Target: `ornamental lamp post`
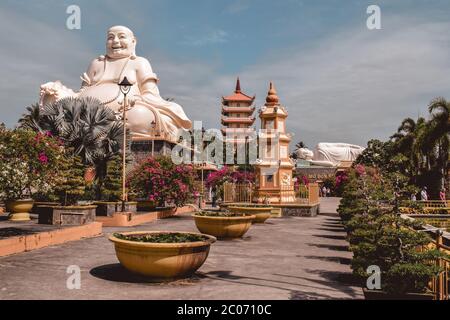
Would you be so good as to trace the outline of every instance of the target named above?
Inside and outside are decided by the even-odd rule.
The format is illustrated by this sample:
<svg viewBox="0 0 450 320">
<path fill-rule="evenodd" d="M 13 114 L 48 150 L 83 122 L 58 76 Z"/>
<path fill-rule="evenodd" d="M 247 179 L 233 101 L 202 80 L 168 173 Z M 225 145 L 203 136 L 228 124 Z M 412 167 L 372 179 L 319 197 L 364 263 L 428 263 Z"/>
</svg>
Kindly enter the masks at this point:
<svg viewBox="0 0 450 320">
<path fill-rule="evenodd" d="M 151 155 L 152 153 L 152 158 L 154 158 L 154 151 L 155 135 L 156 137 L 155 131 L 156 123 L 154 119 L 151 123 L 152 133 L 153 137 L 152 138 L 152 148 Z"/>
<path fill-rule="evenodd" d="M 126 112 L 132 108 L 128 106 L 127 94 L 130 92 L 132 85 L 125 76 L 122 81 L 118 84 L 120 88 L 120 91 L 124 94 L 123 106 L 120 108 L 124 110 L 119 110 L 119 112 L 122 111 L 123 131 L 122 164 L 122 212 L 125 212 L 125 202 L 127 201 L 126 182 L 126 120 L 127 122 L 126 116 Z"/>
</svg>

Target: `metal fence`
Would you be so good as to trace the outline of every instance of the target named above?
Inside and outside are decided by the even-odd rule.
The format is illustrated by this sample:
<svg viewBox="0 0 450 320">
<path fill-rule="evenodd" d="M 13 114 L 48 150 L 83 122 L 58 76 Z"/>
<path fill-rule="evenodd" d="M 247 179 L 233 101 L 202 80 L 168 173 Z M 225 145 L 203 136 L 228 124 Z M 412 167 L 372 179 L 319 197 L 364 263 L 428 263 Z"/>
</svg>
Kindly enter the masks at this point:
<svg viewBox="0 0 450 320">
<path fill-rule="evenodd" d="M 239 184 L 229 182 L 225 182 L 223 187 L 224 189 L 224 201 L 225 203 L 252 202 L 253 189 L 253 185 L 251 183 Z"/>
<path fill-rule="evenodd" d="M 449 284 L 450 280 L 449 276 L 450 268 L 450 260 L 446 258 L 439 258 L 429 262 L 432 264 L 434 264 L 441 269 L 440 273 L 436 276 L 431 279 L 430 288 L 434 295 L 435 300 L 450 300 L 449 291 Z M 436 238 L 427 246 L 421 249 L 437 249 L 445 253 L 450 254 L 450 247 L 443 244 L 443 239 L 441 233 L 436 233 Z"/>
<path fill-rule="evenodd" d="M 292 186 L 281 186 L 280 191 L 280 198 L 282 203 L 302 204 L 309 205 L 314 205 L 319 203 L 319 187 L 317 183 L 311 183 L 307 186 L 302 185 L 297 187 Z M 224 203 L 249 203 L 253 201 L 253 196 L 255 191 L 253 185 L 249 183 L 247 184 L 238 184 L 229 182 L 225 182 L 223 187 L 224 195 Z"/>
</svg>

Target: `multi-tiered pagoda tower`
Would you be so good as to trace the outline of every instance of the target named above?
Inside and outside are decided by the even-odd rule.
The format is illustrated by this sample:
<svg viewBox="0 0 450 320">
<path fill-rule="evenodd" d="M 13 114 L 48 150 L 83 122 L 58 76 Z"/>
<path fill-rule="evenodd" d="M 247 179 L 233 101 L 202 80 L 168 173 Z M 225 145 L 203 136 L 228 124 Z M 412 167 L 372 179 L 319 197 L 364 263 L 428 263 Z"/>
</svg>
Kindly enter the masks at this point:
<svg viewBox="0 0 450 320">
<path fill-rule="evenodd" d="M 259 160 L 256 166 L 257 187 L 256 194 L 256 201 L 261 202 L 266 201 L 272 203 L 290 203 L 295 201 L 294 187 L 292 177 L 292 173 L 294 165 L 289 155 L 289 144 L 291 140 L 291 135 L 286 132 L 286 119 L 288 114 L 285 108 L 279 102 L 279 98 L 272 82 L 270 86 L 265 104 L 261 109 L 259 113 L 262 131 L 259 137 Z"/>
<path fill-rule="evenodd" d="M 238 149 L 240 145 L 249 143 L 249 138 L 254 134 L 255 130 L 253 126 L 255 119 L 253 115 L 255 108 L 253 105 L 255 98 L 255 96 L 252 97 L 242 92 L 239 77 L 236 83 L 235 93 L 229 96 L 222 97 L 222 132 L 227 143 L 235 146 L 234 150 Z"/>
</svg>

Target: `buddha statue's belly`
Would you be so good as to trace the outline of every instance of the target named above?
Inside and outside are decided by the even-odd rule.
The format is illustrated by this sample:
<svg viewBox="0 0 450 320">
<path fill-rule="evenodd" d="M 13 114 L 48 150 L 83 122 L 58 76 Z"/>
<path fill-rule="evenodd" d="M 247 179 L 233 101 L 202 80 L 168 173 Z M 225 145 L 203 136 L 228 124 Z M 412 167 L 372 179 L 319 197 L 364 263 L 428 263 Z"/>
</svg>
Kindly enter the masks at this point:
<svg viewBox="0 0 450 320">
<path fill-rule="evenodd" d="M 117 112 L 122 105 L 123 100 L 123 96 L 118 85 L 114 83 L 103 83 L 101 84 L 95 85 L 85 88 L 80 92 L 79 97 L 92 97 L 97 99 L 101 101 L 105 105 Z M 134 85 L 127 96 L 131 99 L 135 94 L 139 94 L 138 90 Z"/>
</svg>

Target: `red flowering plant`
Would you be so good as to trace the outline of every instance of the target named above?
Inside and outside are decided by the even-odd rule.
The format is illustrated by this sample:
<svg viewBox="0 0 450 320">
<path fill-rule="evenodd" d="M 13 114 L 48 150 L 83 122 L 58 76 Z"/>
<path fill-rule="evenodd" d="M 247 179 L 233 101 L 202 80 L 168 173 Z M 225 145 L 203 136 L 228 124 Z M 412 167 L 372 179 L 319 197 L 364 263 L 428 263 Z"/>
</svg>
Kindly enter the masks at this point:
<svg viewBox="0 0 450 320">
<path fill-rule="evenodd" d="M 130 173 L 127 178 L 127 186 L 132 194 L 138 199 L 143 199 L 153 201 L 159 206 L 170 205 L 174 205 L 178 207 L 182 206 L 192 199 L 197 192 L 194 186 L 194 171 L 192 167 L 184 164 L 178 165 L 174 164 L 169 157 L 160 156 L 155 158 L 150 157 L 140 162 Z"/>
<path fill-rule="evenodd" d="M 207 178 L 205 183 L 206 187 L 211 188 L 216 188 L 216 193 L 219 197 L 223 197 L 223 186 L 225 182 L 229 182 L 241 184 L 246 183 L 255 183 L 255 173 L 248 171 L 236 171 L 231 168 L 225 165 L 223 168 L 217 171 L 210 173 Z"/>
<path fill-rule="evenodd" d="M 38 194 L 51 193 L 60 182 L 63 171 L 61 166 L 65 156 L 65 151 L 58 140 L 54 138 L 48 133 L 37 133 L 32 131 L 20 129 L 9 130 L 2 126 L 0 128 L 0 195 L 3 200 L 16 200 L 30 198 Z"/>
</svg>

